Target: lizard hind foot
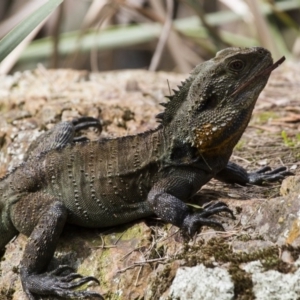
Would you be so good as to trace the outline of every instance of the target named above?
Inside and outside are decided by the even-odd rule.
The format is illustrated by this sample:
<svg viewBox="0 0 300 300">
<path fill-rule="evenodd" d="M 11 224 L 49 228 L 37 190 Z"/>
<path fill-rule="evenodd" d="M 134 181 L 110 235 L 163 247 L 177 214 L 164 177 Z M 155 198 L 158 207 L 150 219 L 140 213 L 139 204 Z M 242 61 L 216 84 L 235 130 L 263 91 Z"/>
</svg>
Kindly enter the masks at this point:
<svg viewBox="0 0 300 300">
<path fill-rule="evenodd" d="M 84 129 L 91 128 L 89 127 L 94 127 L 99 130 L 99 134 L 101 134 L 103 127 L 102 129 L 102 125 L 101 121 L 95 118 L 91 117 L 80 117 L 72 120 L 72 124 L 73 124 L 75 132 L 78 132 Z M 83 136 L 77 136 L 73 138 L 73 142 L 85 142 L 90 140 L 87 137 Z"/>
<path fill-rule="evenodd" d="M 94 127 L 98 129 L 101 134 L 102 130 L 102 125 L 99 119 L 98 119 L 91 117 L 81 117 L 77 118 L 72 119 L 72 123 L 74 127 L 75 132 L 77 132 L 83 129 L 86 129 L 90 127 Z"/>
<path fill-rule="evenodd" d="M 90 291 L 79 291 L 73 290 L 91 281 L 93 281 L 99 284 L 99 280 L 92 276 L 84 276 L 80 274 L 72 272 L 74 270 L 70 267 L 64 265 L 59 267 L 53 271 L 47 273 L 41 274 L 32 274 L 25 276 L 21 276 L 24 278 L 23 283 L 23 287 L 27 297 L 31 300 L 35 299 L 34 295 L 53 295 L 61 297 L 65 299 L 75 299 L 79 298 L 92 299 L 104 299 L 99 293 Z"/>
<path fill-rule="evenodd" d="M 200 227 L 205 225 L 211 227 L 216 227 L 220 229 L 221 231 L 225 231 L 223 225 L 219 222 L 209 218 L 211 216 L 218 213 L 222 212 L 226 212 L 230 214 L 233 220 L 234 219 L 235 219 L 233 212 L 224 202 L 214 202 L 216 203 L 211 203 L 205 206 L 202 211 L 189 214 L 184 220 L 182 228 L 184 234 L 185 234 L 191 237 L 196 233 L 199 228 Z"/>
</svg>

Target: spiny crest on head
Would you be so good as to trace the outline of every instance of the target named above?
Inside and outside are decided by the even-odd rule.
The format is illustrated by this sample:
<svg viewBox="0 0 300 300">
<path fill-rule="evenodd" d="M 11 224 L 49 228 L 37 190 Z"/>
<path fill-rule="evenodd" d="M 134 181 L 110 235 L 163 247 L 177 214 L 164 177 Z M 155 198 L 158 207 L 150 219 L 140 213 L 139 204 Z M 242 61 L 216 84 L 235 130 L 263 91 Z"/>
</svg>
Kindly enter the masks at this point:
<svg viewBox="0 0 300 300">
<path fill-rule="evenodd" d="M 180 83 L 182 84 L 178 86 L 178 90 L 173 89 L 174 94 L 169 96 L 164 96 L 169 99 L 169 101 L 164 103 L 159 104 L 166 108 L 165 109 L 164 111 L 156 115 L 157 121 L 162 124 L 165 125 L 169 124 L 179 108 L 186 99 L 189 89 L 190 86 L 194 77 L 191 76 L 185 80 Z"/>
</svg>

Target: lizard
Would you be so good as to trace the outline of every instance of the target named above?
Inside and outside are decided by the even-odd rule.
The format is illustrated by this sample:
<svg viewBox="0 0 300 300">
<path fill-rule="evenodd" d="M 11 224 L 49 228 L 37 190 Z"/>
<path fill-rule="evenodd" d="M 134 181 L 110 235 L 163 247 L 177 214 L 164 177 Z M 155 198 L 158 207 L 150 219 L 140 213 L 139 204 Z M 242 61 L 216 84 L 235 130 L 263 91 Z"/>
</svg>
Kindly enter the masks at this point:
<svg viewBox="0 0 300 300">
<path fill-rule="evenodd" d="M 23 163 L 0 179 L 0 249 L 4 250 L 7 243 L 20 233 L 29 236 L 20 265 L 20 275 L 23 289 L 28 299 L 33 300 L 40 295 L 54 295 L 67 299 L 80 297 L 87 298 L 96 297 L 103 299 L 100 294 L 92 291 L 75 289 L 90 281 L 100 282 L 94 277 L 82 275 L 74 272 L 70 267 L 63 265 L 52 271 L 45 271 L 54 254 L 61 233 L 66 223 L 92 228 L 100 228 L 114 226 L 154 215 L 180 228 L 183 233 L 191 237 L 204 225 L 223 228 L 221 223 L 211 217 L 217 213 L 226 212 L 235 217 L 232 211 L 223 201 L 205 206 L 201 211 L 192 211 L 186 203 L 201 187 L 213 178 L 224 182 L 231 183 L 260 185 L 264 182 L 270 182 L 280 180 L 291 174 L 284 166 L 273 170 L 267 167 L 255 172 L 248 172 L 242 167 L 229 160 L 233 150 L 246 128 L 251 117 L 257 98 L 265 86 L 272 71 L 284 61 L 284 57 L 274 63 L 269 51 L 261 47 L 243 48 L 232 47 L 219 51 L 214 58 L 202 63 L 197 66 L 163 106 L 164 111 L 156 116 L 159 122 L 156 128 L 137 134 L 114 138 L 103 138 L 91 141 L 84 137 L 77 137 L 81 129 L 89 127 L 100 127 L 100 121 L 91 117 L 82 117 L 72 121 L 60 122 L 33 142 L 28 150 Z"/>
</svg>

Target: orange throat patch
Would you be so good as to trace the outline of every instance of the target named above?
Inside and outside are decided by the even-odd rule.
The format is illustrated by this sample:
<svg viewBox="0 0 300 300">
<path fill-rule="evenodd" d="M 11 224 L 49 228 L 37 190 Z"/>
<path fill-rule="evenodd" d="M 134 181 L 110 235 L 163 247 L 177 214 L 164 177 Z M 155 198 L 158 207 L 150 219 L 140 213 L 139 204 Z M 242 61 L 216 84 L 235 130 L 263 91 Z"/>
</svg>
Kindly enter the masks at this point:
<svg viewBox="0 0 300 300">
<path fill-rule="evenodd" d="M 199 128 L 195 128 L 193 131 L 194 135 L 193 144 L 198 150 L 201 154 L 205 153 L 209 155 L 214 155 L 218 152 L 226 150 L 226 146 L 227 147 L 232 145 L 232 140 L 235 139 L 236 134 L 229 134 L 225 132 L 228 130 L 228 124 L 223 123 L 219 125 L 215 125 L 208 123 L 203 125 Z"/>
</svg>

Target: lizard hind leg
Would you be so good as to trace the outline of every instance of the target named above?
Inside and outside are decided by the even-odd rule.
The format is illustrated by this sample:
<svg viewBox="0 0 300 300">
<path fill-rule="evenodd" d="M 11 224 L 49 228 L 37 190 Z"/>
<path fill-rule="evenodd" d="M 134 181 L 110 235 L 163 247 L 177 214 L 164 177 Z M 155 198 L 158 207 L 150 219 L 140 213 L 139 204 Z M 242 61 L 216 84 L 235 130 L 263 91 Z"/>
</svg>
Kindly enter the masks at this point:
<svg viewBox="0 0 300 300">
<path fill-rule="evenodd" d="M 78 273 L 74 273 L 71 267 L 63 265 L 52 271 L 46 272 L 47 267 L 54 254 L 60 235 L 65 225 L 68 215 L 68 211 L 61 201 L 53 199 L 48 199 L 46 194 L 43 199 L 41 194 L 39 198 L 39 203 L 43 201 L 48 203 L 41 210 L 37 208 L 37 212 L 42 211 L 39 213 L 25 216 L 23 220 L 13 220 L 16 226 L 22 228 L 28 227 L 26 233 L 30 234 L 20 266 L 20 273 L 23 289 L 29 299 L 31 300 L 35 299 L 35 295 L 53 295 L 63 297 L 64 299 L 79 298 L 90 298 L 95 297 L 103 299 L 101 295 L 95 292 L 89 291 L 76 291 L 75 288 L 80 287 L 84 284 L 91 281 L 99 283 L 95 277 L 89 276 L 84 276 Z M 23 211 L 24 207 L 17 203 L 14 212 Z M 22 205 L 26 205 L 26 200 Z M 29 225 L 27 220 L 31 220 Z"/>
<path fill-rule="evenodd" d="M 94 127 L 98 129 L 100 135 L 102 131 L 102 125 L 100 121 L 99 120 L 92 117 L 79 117 L 81 118 L 76 118 L 72 120 L 72 123 L 74 127 L 75 132 L 79 132 L 81 130 L 86 129 L 90 127 Z M 73 138 L 73 142 L 81 142 L 90 140 L 86 137 L 84 136 L 78 136 Z"/>
<path fill-rule="evenodd" d="M 36 140 L 32 142 L 27 151 L 24 157 L 24 161 L 28 160 L 29 157 L 37 156 L 44 152 L 47 152 L 53 149 L 57 149 L 65 147 L 68 144 L 75 142 L 89 140 L 85 137 L 75 137 L 75 133 L 79 132 L 80 130 L 85 129 L 91 127 L 96 127 L 101 133 L 102 129 L 101 123 L 98 119 L 91 117 L 80 117 L 74 119 L 71 121 L 60 122 L 52 128 L 43 134 L 39 136 Z"/>
<path fill-rule="evenodd" d="M 86 129 L 90 127 L 94 127 L 98 129 L 101 134 L 102 129 L 102 125 L 100 121 L 98 119 L 91 117 L 79 117 L 81 118 L 76 118 L 72 120 L 72 123 L 74 126 L 75 131 L 77 132 L 83 129 Z"/>
</svg>

